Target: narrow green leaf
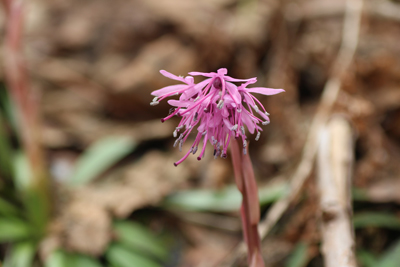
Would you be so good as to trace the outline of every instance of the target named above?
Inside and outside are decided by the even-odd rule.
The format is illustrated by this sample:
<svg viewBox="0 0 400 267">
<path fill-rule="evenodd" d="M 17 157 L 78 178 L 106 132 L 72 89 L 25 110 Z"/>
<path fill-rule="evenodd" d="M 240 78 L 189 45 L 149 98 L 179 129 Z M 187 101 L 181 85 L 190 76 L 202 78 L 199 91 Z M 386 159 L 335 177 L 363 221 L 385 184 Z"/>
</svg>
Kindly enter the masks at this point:
<svg viewBox="0 0 400 267">
<path fill-rule="evenodd" d="M 0 242 L 21 240 L 21 239 L 29 237 L 31 233 L 31 232 L 28 225 L 24 222 L 18 219 L 14 218 L 0 218 Z"/>
<path fill-rule="evenodd" d="M 35 254 L 36 247 L 35 246 L 32 242 L 20 242 L 22 243 L 17 243 L 13 245 L 11 252 L 4 262 L 4 267 L 32 267 Z"/>
<path fill-rule="evenodd" d="M 66 253 L 60 250 L 56 250 L 55 252 L 54 250 L 46 260 L 44 266 L 47 267 L 70 267 L 68 263 L 68 257 Z"/>
<path fill-rule="evenodd" d="M 400 219 L 396 216 L 392 214 L 388 213 L 367 212 L 363 213 L 355 214 L 353 218 L 353 223 L 355 228 L 371 227 L 379 227 L 400 230 Z"/>
<path fill-rule="evenodd" d="M 400 262 L 400 241 L 397 241 L 394 245 L 389 248 L 387 252 L 386 251 L 382 257 L 381 257 L 376 266 L 377 267 L 398 267 Z"/>
<path fill-rule="evenodd" d="M 76 165 L 76 168 L 72 177 L 70 181 L 71 185 L 82 185 L 88 183 L 113 165 L 120 160 L 134 149 L 135 145 L 134 141 L 126 137 L 107 137 L 98 141 L 86 150 L 82 156 L 79 159 Z"/>
<path fill-rule="evenodd" d="M 160 259 L 164 260 L 168 257 L 168 252 L 160 243 L 159 239 L 151 232 L 146 227 L 135 222 L 119 221 L 114 224 L 114 229 L 118 237 L 119 242 L 134 250 L 138 249 L 139 251 L 146 252 L 153 255 L 158 257 Z"/>
<path fill-rule="evenodd" d="M 3 215 L 7 216 L 8 215 L 15 215 L 19 213 L 18 209 L 13 205 L 7 201 L 0 197 L 0 214 Z"/>
<path fill-rule="evenodd" d="M 131 267 L 135 266 L 146 267 L 161 267 L 161 265 L 155 262 L 139 253 L 130 250 L 122 245 L 118 244 L 112 244 L 108 249 L 106 253 L 106 257 L 109 262 L 114 266 L 123 267 Z"/>
<path fill-rule="evenodd" d="M 12 175 L 12 150 L 6 132 L 4 120 L 2 113 L 0 109 L 0 170 L 2 174 L 6 177 L 11 177 Z"/>
<path fill-rule="evenodd" d="M 287 262 L 285 266 L 288 267 L 302 267 L 306 266 L 309 261 L 308 246 L 307 244 L 303 242 L 299 242 L 294 249 Z"/>
<path fill-rule="evenodd" d="M 178 192 L 166 198 L 163 204 L 167 207 L 176 208 L 193 211 L 206 211 L 225 212 L 236 211 L 240 208 L 242 197 L 236 186 L 228 186 L 223 189 L 218 191 L 212 190 L 191 190 Z M 287 184 L 283 182 L 258 188 L 260 203 L 262 205 L 270 204 L 283 196 L 287 189 Z"/>
<path fill-rule="evenodd" d="M 377 258 L 371 253 L 367 251 L 363 250 L 361 250 L 357 252 L 357 256 L 358 260 L 362 265 L 364 267 L 379 267 Z"/>
<path fill-rule="evenodd" d="M 29 188 L 30 188 L 32 179 L 32 174 L 26 154 L 21 151 L 20 151 L 15 154 L 13 162 L 14 162 L 14 181 L 16 186 L 18 190 L 23 191 L 24 191 Z"/>
</svg>

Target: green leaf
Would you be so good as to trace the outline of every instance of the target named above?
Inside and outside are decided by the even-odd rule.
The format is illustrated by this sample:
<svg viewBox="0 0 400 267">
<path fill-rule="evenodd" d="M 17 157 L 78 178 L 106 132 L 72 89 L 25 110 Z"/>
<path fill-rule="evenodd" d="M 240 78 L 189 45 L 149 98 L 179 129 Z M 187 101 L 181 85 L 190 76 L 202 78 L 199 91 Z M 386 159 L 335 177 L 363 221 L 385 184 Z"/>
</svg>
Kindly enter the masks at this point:
<svg viewBox="0 0 400 267">
<path fill-rule="evenodd" d="M 122 245 L 118 244 L 112 244 L 108 249 L 106 253 L 106 257 L 109 262 L 114 266 L 123 267 L 131 267 L 135 266 L 146 267 L 161 267 L 161 265 L 155 262 L 150 259 L 145 257 L 141 254 L 130 250 Z"/>
<path fill-rule="evenodd" d="M 160 259 L 165 260 L 168 256 L 168 252 L 160 243 L 159 239 L 147 228 L 135 222 L 119 221 L 114 224 L 114 229 L 118 237 L 119 242 L 134 250 L 138 249 L 143 252 L 147 252 L 153 255 L 158 257 Z"/>
<path fill-rule="evenodd" d="M 20 151 L 15 154 L 14 159 L 14 175 L 15 173 L 14 180 L 15 184 L 18 190 L 23 191 L 27 190 L 31 187 L 32 175 L 32 174 L 26 154 L 21 151 Z"/>
<path fill-rule="evenodd" d="M 191 190 L 178 192 L 166 198 L 163 204 L 167 206 L 167 207 L 176 208 L 193 211 L 204 211 L 227 212 L 236 211 L 240 208 L 242 197 L 236 186 L 228 186 L 218 191 L 212 190 Z M 275 201 L 284 195 L 287 189 L 287 185 L 284 181 L 259 188 L 259 197 L 261 205 L 265 205 Z"/>
<path fill-rule="evenodd" d="M 133 150 L 136 145 L 134 141 L 126 137 L 107 137 L 98 141 L 86 150 L 82 156 L 78 160 L 74 173 L 69 182 L 73 185 L 82 185 L 88 183 L 113 165 Z"/>
<path fill-rule="evenodd" d="M 353 218 L 353 223 L 355 228 L 371 227 L 379 227 L 400 230 L 400 219 L 396 216 L 392 214 L 386 213 L 368 212 L 363 213 L 355 214 Z"/>
<path fill-rule="evenodd" d="M 15 215 L 19 213 L 18 209 L 13 205 L 11 204 L 7 201 L 0 197 L 0 214 L 3 215 L 7 216 L 8 215 Z"/>
<path fill-rule="evenodd" d="M 68 265 L 75 267 L 102 267 L 102 266 L 99 262 L 94 259 L 90 257 L 85 255 L 80 255 L 78 254 L 71 257 L 73 262 L 70 264 Z"/>
<path fill-rule="evenodd" d="M 56 250 L 55 252 L 54 250 L 46 260 L 44 266 L 47 267 L 70 267 L 68 263 L 68 257 L 66 253 L 60 250 Z"/>
<path fill-rule="evenodd" d="M 393 246 L 389 248 L 387 252 L 381 257 L 376 266 L 377 267 L 398 267 L 400 262 L 400 241 L 397 241 Z"/>
<path fill-rule="evenodd" d="M 21 240 L 21 239 L 29 237 L 31 233 L 31 232 L 28 225 L 24 222 L 18 219 L 14 218 L 0 218 L 0 242 Z"/>
<path fill-rule="evenodd" d="M 0 109 L 0 169 L 2 174 L 6 177 L 11 177 L 12 175 L 12 150 L 6 132 L 5 125 L 2 113 Z"/>
<path fill-rule="evenodd" d="M 366 189 L 362 188 L 353 188 L 352 191 L 352 197 L 354 201 L 368 201 L 369 199 L 368 194 Z"/>
<path fill-rule="evenodd" d="M 285 266 L 288 267 L 302 267 L 306 266 L 309 261 L 308 246 L 307 244 L 303 242 L 299 242 L 294 249 L 287 262 Z"/>
<path fill-rule="evenodd" d="M 13 245 L 11 252 L 7 258 L 4 263 L 4 267 L 31 267 L 34 259 L 36 247 L 35 246 L 32 242 L 22 242 Z"/>
<path fill-rule="evenodd" d="M 378 267 L 378 261 L 376 257 L 371 253 L 367 251 L 363 250 L 359 250 L 357 254 L 358 261 L 362 264 L 363 267 Z"/>
</svg>

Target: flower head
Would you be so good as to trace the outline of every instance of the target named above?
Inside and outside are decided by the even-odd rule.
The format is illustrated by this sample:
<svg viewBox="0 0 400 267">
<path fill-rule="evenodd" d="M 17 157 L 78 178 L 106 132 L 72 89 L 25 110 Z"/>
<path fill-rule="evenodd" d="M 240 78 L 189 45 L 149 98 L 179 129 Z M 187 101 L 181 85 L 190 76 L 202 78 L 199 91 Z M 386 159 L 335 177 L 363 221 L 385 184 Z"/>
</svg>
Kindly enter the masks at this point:
<svg viewBox="0 0 400 267">
<path fill-rule="evenodd" d="M 182 118 L 179 124 L 176 128 L 173 134 L 176 139 L 174 146 L 179 146 L 180 150 L 191 132 L 196 128 L 197 132 L 195 140 L 190 149 L 180 160 L 174 163 L 175 167 L 183 161 L 192 153 L 195 155 L 201 142 L 201 150 L 197 159 L 200 160 L 204 155 L 207 142 L 209 141 L 214 148 L 214 157 L 226 157 L 227 151 L 231 138 L 241 138 L 243 142 L 243 153 L 247 154 L 246 128 L 252 134 L 257 133 L 256 140 L 259 139 L 262 129 L 259 124 L 266 125 L 270 123 L 269 114 L 259 100 L 251 94 L 256 93 L 267 95 L 274 95 L 284 91 L 283 89 L 275 89 L 260 87 L 247 88 L 248 85 L 256 83 L 257 78 L 243 79 L 236 79 L 226 75 L 228 69 L 222 68 L 216 72 L 207 73 L 195 72 L 189 72 L 191 76 L 183 77 L 174 75 L 164 70 L 159 71 L 161 74 L 168 78 L 182 82 L 182 84 L 168 86 L 152 92 L 154 98 L 150 105 L 156 105 L 161 101 L 168 97 L 176 95 L 180 95 L 179 100 L 168 100 L 169 104 L 174 107 L 171 111 L 169 115 L 161 120 L 163 122 L 176 115 Z M 203 81 L 195 84 L 192 76 L 203 76 L 208 78 Z M 238 86 L 233 83 L 242 83 Z"/>
</svg>

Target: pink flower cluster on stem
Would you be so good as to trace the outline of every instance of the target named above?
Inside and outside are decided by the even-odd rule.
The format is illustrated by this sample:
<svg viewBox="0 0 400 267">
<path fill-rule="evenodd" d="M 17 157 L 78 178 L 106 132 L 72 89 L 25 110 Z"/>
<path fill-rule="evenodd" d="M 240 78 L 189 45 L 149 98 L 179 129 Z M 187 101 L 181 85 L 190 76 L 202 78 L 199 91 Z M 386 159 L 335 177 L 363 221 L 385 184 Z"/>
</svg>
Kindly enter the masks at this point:
<svg viewBox="0 0 400 267">
<path fill-rule="evenodd" d="M 167 102 L 174 107 L 171 111 L 169 115 L 161 120 L 163 122 L 177 115 L 182 118 L 179 124 L 176 128 L 173 134 L 176 139 L 174 146 L 178 146 L 181 151 L 183 144 L 194 129 L 197 130 L 196 138 L 191 147 L 183 157 L 173 164 L 176 166 L 183 162 L 191 153 L 196 154 L 200 145 L 200 152 L 197 158 L 199 161 L 203 158 L 208 141 L 214 148 L 214 158 L 219 156 L 226 158 L 228 146 L 232 138 L 237 138 L 241 139 L 243 146 L 243 153 L 247 154 L 247 144 L 246 129 L 252 134 L 256 133 L 256 140 L 258 140 L 262 131 L 260 124 L 265 125 L 269 124 L 269 114 L 259 100 L 251 94 L 256 93 L 267 95 L 274 95 L 284 91 L 283 89 L 276 89 L 260 87 L 247 88 L 248 85 L 256 83 L 257 78 L 243 79 L 236 79 L 226 75 L 228 71 L 224 68 L 220 68 L 216 73 L 189 72 L 190 76 L 184 77 L 175 75 L 163 70 L 159 72 L 168 78 L 182 82 L 182 84 L 168 86 L 152 92 L 154 98 L 150 105 L 156 105 L 166 98 L 171 97 L 176 95 L 180 95 L 178 100 L 171 99 Z M 207 78 L 203 81 L 195 84 L 192 76 L 203 76 Z M 238 87 L 235 83 L 241 83 Z"/>
<path fill-rule="evenodd" d="M 250 158 L 247 152 L 247 145 L 246 129 L 252 134 L 257 133 L 255 140 L 259 139 L 262 129 L 259 124 L 265 125 L 269 124 L 269 114 L 259 100 L 251 94 L 256 93 L 267 95 L 272 95 L 285 91 L 281 89 L 275 89 L 260 87 L 247 88 L 247 86 L 256 82 L 256 78 L 244 79 L 237 79 L 227 76 L 227 70 L 223 68 L 214 73 L 191 72 L 190 75 L 200 75 L 208 78 L 196 85 L 192 76 L 180 77 L 163 70 L 159 71 L 166 77 L 182 82 L 182 84 L 168 86 L 152 92 L 154 98 L 150 105 L 157 105 L 161 101 L 168 97 L 180 95 L 179 100 L 168 100 L 169 104 L 174 107 L 168 116 L 162 119 L 162 123 L 176 115 L 182 118 L 173 134 L 176 139 L 174 146 L 179 145 L 180 150 L 191 132 L 196 128 L 197 132 L 196 138 L 189 151 L 178 161 L 173 164 L 178 165 L 186 159 L 191 153 L 195 154 L 202 141 L 201 149 L 198 160 L 204 156 L 206 146 L 209 141 L 214 148 L 214 157 L 226 157 L 228 147 L 231 141 L 231 152 L 236 184 L 243 197 L 241 209 L 241 216 L 243 228 L 243 236 L 248 248 L 248 262 L 250 267 L 265 267 L 261 252 L 261 244 L 258 232 L 258 223 L 260 219 L 260 212 L 257 187 Z M 234 83 L 241 83 L 237 87 Z"/>
</svg>

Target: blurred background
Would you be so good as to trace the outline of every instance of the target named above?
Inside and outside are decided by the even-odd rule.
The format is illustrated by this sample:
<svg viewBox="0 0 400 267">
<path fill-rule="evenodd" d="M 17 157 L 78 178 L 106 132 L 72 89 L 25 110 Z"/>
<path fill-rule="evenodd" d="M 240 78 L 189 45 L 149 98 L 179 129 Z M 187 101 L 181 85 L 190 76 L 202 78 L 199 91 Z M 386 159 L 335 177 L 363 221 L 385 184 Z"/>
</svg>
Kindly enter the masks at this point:
<svg viewBox="0 0 400 267">
<path fill-rule="evenodd" d="M 258 97 L 271 115 L 271 124 L 265 127 L 259 141 L 250 143 L 250 153 L 258 182 L 262 215 L 267 214 L 270 206 L 285 194 L 290 178 L 302 156 L 302 150 L 325 85 L 329 78 L 342 41 L 346 1 L 318 0 L 107 0 L 35 0 L 22 2 L 22 7 L 12 8 L 14 0 L 4 0 L 0 20 L 1 37 L 0 102 L 0 266 L 13 267 L 101 267 L 218 266 L 242 239 L 239 212 L 241 197 L 235 186 L 230 158 L 213 160 L 212 149 L 208 149 L 202 162 L 191 156 L 176 168 L 172 164 L 184 155 L 174 145 L 173 131 L 178 122 L 178 117 L 161 124 L 160 119 L 168 114 L 169 106 L 164 102 L 154 107 L 149 106 L 152 91 L 175 83 L 158 73 L 162 69 L 183 77 L 190 71 L 211 72 L 223 67 L 228 69 L 228 75 L 238 78 L 258 77 L 257 87 L 285 88 L 286 92 L 272 97 Z M 352 172 L 355 238 L 359 267 L 400 267 L 400 88 L 400 2 L 396 0 L 364 0 L 363 12 L 358 46 L 333 108 L 333 113 L 340 113 L 350 121 L 354 131 L 354 161 Z M 263 255 L 267 266 L 304 267 L 321 267 L 318 192 L 313 170 L 301 191 L 263 242 Z M 237 262 L 235 266 L 245 266 L 245 260 Z M 185 152 L 192 143 L 188 140 Z"/>
</svg>

